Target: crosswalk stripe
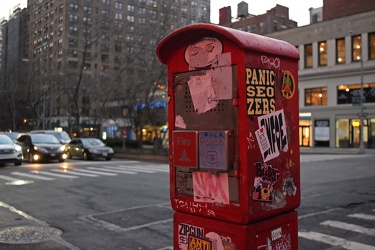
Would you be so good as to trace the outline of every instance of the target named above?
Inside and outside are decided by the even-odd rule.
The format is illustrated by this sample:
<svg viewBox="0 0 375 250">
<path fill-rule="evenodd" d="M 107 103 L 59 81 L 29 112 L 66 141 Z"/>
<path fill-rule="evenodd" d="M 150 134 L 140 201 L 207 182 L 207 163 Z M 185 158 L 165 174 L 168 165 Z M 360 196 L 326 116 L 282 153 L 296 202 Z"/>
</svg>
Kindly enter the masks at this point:
<svg viewBox="0 0 375 250">
<path fill-rule="evenodd" d="M 45 175 L 57 177 L 68 178 L 79 178 L 79 177 L 66 174 L 59 174 L 53 173 L 42 171 L 31 171 L 31 173 L 33 173 Z"/>
<path fill-rule="evenodd" d="M 89 167 L 86 169 L 95 170 L 106 171 L 114 173 L 118 173 L 131 174 L 136 174 L 138 173 L 134 172 L 122 170 L 116 169 L 118 170 L 112 169 L 108 169 L 107 167 L 99 168 L 93 167 Z"/>
<path fill-rule="evenodd" d="M 96 171 L 81 169 L 74 169 L 74 171 L 88 173 L 101 175 L 110 176 L 115 176 L 118 174 L 112 173 L 108 173 Z"/>
<path fill-rule="evenodd" d="M 86 173 L 81 173 L 75 172 L 71 170 L 54 169 L 53 169 L 51 169 L 51 171 L 63 173 L 68 173 L 72 175 L 84 176 L 89 177 L 99 177 L 99 175 L 90 174 Z"/>
<path fill-rule="evenodd" d="M 135 169 L 136 170 L 141 169 L 147 171 L 152 171 L 156 172 L 154 171 L 165 172 L 169 172 L 169 169 L 165 168 L 156 167 L 152 166 L 153 167 L 145 167 L 140 165 L 138 166 L 131 165 L 133 166 L 118 165 L 118 167 L 125 168 Z"/>
<path fill-rule="evenodd" d="M 152 165 L 152 167 L 146 168 L 145 167 L 144 165 L 137 165 L 135 164 L 128 167 L 134 167 L 136 168 L 141 167 L 147 169 L 151 169 L 152 168 L 153 170 L 168 171 L 169 173 L 169 166 L 167 165 Z"/>
<path fill-rule="evenodd" d="M 41 176 L 35 174 L 31 174 L 16 172 L 12 172 L 11 174 L 27 177 L 36 179 L 50 181 L 50 180 L 54 180 L 56 179 L 52 178 Z"/>
<path fill-rule="evenodd" d="M 157 172 L 149 169 L 147 169 L 141 168 L 128 166 L 120 165 L 119 164 L 118 168 L 129 170 L 141 172 L 146 173 L 155 173 Z"/>
<path fill-rule="evenodd" d="M 138 171 L 134 169 L 124 168 L 115 167 L 109 166 L 104 166 L 104 168 L 116 170 L 121 171 L 128 172 L 132 172 L 136 173 L 141 172 L 141 173 L 144 171 Z M 131 171 L 128 171 L 129 170 Z"/>
<path fill-rule="evenodd" d="M 298 232 L 298 236 L 304 238 L 315 241 L 322 242 L 329 245 L 341 247 L 341 248 L 351 250 L 375 250 L 375 247 L 356 242 L 346 240 L 342 238 L 337 237 L 319 233 L 315 232 Z"/>
<path fill-rule="evenodd" d="M 375 220 L 375 216 L 371 215 L 363 214 L 349 214 L 348 217 L 363 219 L 368 220 Z"/>
<path fill-rule="evenodd" d="M 1 175 L 0 174 L 0 179 L 11 181 L 20 181 L 20 179 L 17 179 L 12 177 Z"/>
<path fill-rule="evenodd" d="M 371 236 L 375 236 L 375 229 L 369 228 L 364 227 L 352 224 L 336 221 L 328 220 L 321 223 L 320 224 L 322 225 L 329 226 L 337 228 L 355 232 L 360 233 L 366 234 Z"/>
</svg>

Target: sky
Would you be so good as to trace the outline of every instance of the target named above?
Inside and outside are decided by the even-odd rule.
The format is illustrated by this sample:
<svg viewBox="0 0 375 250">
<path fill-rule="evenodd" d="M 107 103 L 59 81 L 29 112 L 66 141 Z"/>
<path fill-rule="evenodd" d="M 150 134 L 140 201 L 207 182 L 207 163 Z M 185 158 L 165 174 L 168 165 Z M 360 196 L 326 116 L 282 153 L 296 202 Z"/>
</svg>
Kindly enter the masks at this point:
<svg viewBox="0 0 375 250">
<path fill-rule="evenodd" d="M 315 8 L 323 6 L 323 0 L 265 0 L 261 1 L 257 0 L 244 0 L 248 3 L 249 9 L 249 13 L 256 15 L 265 14 L 267 10 L 268 10 L 276 6 L 276 4 L 282 5 L 289 8 L 289 16 L 291 20 L 297 21 L 299 27 L 301 26 L 309 24 L 309 8 L 311 7 Z M 243 0 L 211 0 L 211 22 L 217 24 L 219 21 L 219 9 L 231 5 L 232 17 L 237 17 L 237 4 Z M 16 5 L 20 4 L 21 9 L 27 6 L 27 0 L 1 0 L 0 9 L 0 18 L 8 18 L 9 12 L 11 12 Z M 228 4 L 229 1 L 232 4 Z"/>
</svg>

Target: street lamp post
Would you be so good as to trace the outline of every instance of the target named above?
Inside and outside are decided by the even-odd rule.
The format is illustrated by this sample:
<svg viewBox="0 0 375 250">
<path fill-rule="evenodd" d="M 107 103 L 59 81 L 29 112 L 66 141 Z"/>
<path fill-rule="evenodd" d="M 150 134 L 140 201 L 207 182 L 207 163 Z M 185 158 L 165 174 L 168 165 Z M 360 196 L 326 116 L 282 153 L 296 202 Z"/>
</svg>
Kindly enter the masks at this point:
<svg viewBox="0 0 375 250">
<path fill-rule="evenodd" d="M 360 138 L 359 153 L 361 154 L 365 154 L 364 140 L 363 135 L 364 137 L 363 129 L 364 131 L 364 116 L 365 118 L 364 109 L 364 91 L 363 86 L 364 82 L 363 77 L 363 68 L 362 49 L 362 45 L 360 51 L 361 55 L 360 59 L 361 67 L 361 88 L 360 107 L 360 115 L 359 113 L 360 119 Z"/>
</svg>

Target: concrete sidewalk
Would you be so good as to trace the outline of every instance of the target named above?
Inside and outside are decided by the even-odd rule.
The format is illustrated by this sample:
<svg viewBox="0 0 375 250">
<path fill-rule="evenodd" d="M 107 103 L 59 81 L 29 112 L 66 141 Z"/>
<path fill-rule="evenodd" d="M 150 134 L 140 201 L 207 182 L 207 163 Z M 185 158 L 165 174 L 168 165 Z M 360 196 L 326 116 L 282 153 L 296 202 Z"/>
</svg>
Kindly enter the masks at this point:
<svg viewBox="0 0 375 250">
<path fill-rule="evenodd" d="M 300 154 L 359 154 L 359 148 L 341 148 L 321 147 L 300 147 Z M 375 154 L 375 149 L 368 149 L 366 148 L 365 150 L 365 154 Z"/>
</svg>

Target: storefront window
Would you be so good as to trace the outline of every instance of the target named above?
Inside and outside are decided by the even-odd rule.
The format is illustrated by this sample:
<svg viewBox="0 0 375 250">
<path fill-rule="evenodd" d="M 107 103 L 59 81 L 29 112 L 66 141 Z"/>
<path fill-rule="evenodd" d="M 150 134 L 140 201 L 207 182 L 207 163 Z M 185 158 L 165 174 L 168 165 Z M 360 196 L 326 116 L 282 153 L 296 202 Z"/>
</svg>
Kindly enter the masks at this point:
<svg viewBox="0 0 375 250">
<path fill-rule="evenodd" d="M 326 87 L 323 87 L 319 88 L 305 89 L 305 106 L 316 106 L 327 105 L 327 89 Z"/>
<path fill-rule="evenodd" d="M 349 146 L 349 119 L 340 119 L 336 121 L 336 147 L 348 148 Z"/>
<path fill-rule="evenodd" d="M 337 104 L 351 104 L 354 106 L 359 106 L 360 104 L 361 90 L 361 84 L 352 84 L 348 85 L 339 85 L 337 88 Z M 375 83 L 365 83 L 367 84 L 363 84 L 363 90 L 364 102 L 367 103 L 375 103 Z"/>
<path fill-rule="evenodd" d="M 311 68 L 313 66 L 312 61 L 312 44 L 308 44 L 306 45 L 305 46 L 305 68 Z"/>
<path fill-rule="evenodd" d="M 336 39 L 336 62 L 337 64 L 341 64 L 345 63 L 346 59 L 345 54 L 346 54 L 345 47 L 345 38 L 339 38 L 341 39 Z"/>
<path fill-rule="evenodd" d="M 318 43 L 319 51 L 319 66 L 326 66 L 327 64 L 327 44 L 325 40 L 324 42 L 320 42 Z"/>
</svg>

